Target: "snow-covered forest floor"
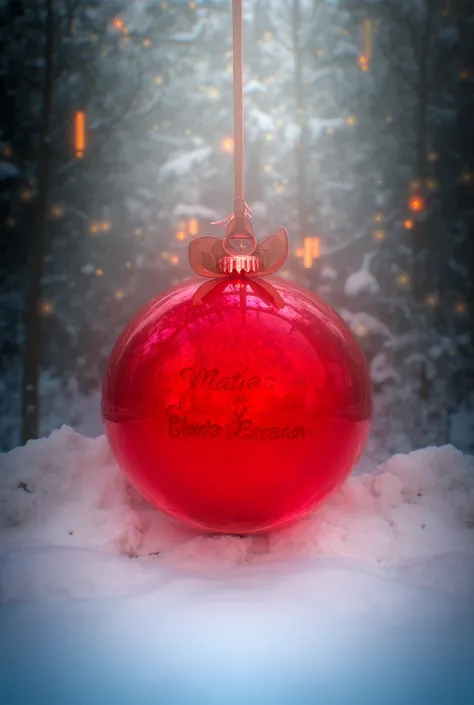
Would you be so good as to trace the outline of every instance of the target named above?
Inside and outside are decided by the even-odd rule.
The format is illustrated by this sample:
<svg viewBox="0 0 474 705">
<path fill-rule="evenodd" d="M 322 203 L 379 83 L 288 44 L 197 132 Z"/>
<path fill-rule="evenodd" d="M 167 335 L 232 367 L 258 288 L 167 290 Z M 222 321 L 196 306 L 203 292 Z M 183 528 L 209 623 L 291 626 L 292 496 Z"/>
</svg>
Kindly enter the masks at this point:
<svg viewBox="0 0 474 705">
<path fill-rule="evenodd" d="M 360 468 L 325 505 L 307 520 L 271 535 L 245 538 L 200 535 L 175 523 L 147 505 L 128 485 L 111 454 L 104 436 L 91 440 L 65 426 L 48 437 L 1 455 L 0 492 L 0 617 L 1 621 L 0 656 L 6 676 L 0 686 L 0 703 L 7 705 L 96 704 L 105 702 L 174 704 L 209 703 L 275 705 L 354 702 L 471 705 L 474 697 L 474 678 L 470 673 L 474 645 L 474 460 L 452 447 L 429 448 L 393 457 L 370 474 Z"/>
</svg>

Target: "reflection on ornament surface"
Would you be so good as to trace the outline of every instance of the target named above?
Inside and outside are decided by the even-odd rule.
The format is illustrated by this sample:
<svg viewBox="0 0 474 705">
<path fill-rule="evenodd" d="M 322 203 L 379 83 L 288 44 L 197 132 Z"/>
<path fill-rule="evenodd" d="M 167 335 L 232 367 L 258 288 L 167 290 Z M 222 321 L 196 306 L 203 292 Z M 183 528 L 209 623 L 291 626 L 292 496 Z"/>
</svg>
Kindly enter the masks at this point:
<svg viewBox="0 0 474 705">
<path fill-rule="evenodd" d="M 247 279 L 233 276 L 212 289 L 200 279 L 190 279 L 151 301 L 124 330 L 110 357 L 104 380 L 102 409 L 106 432 L 117 460 L 136 488 L 157 508 L 198 529 L 226 533 L 250 533 L 274 529 L 307 514 L 347 478 L 361 454 L 368 435 L 371 415 L 370 382 L 365 358 L 349 327 L 327 304 L 303 288 L 278 277 L 264 278 L 269 290 L 276 290 L 279 305 L 249 286 Z M 199 296 L 199 288 L 206 287 L 210 294 Z"/>
</svg>

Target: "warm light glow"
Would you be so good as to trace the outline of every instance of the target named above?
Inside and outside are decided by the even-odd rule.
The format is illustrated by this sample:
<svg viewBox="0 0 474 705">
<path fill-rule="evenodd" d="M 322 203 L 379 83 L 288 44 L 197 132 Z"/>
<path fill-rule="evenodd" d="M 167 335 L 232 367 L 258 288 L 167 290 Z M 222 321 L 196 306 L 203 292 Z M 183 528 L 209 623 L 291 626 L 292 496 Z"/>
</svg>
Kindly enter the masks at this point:
<svg viewBox="0 0 474 705">
<path fill-rule="evenodd" d="M 330 135 L 334 134 L 335 131 L 333 127 L 329 127 L 327 130 L 327 134 L 331 134 Z"/>
<path fill-rule="evenodd" d="M 351 126 L 357 124 L 357 119 L 355 115 L 349 115 L 346 119 L 346 123 Z"/>
<path fill-rule="evenodd" d="M 112 22 L 113 27 L 118 30 L 121 31 L 124 27 L 125 24 L 123 20 L 119 17 L 115 17 Z"/>
<path fill-rule="evenodd" d="M 356 335 L 360 337 L 364 337 L 368 332 L 368 328 L 364 325 L 360 323 L 358 323 L 353 326 L 353 330 Z"/>
<path fill-rule="evenodd" d="M 413 180 L 410 184 L 410 189 L 414 191 L 419 191 L 420 187 L 421 187 L 421 183 L 419 179 L 415 179 L 417 180 Z"/>
<path fill-rule="evenodd" d="M 422 198 L 420 196 L 414 195 L 409 200 L 408 205 L 409 209 L 413 212 L 421 212 L 424 208 L 424 202 Z"/>
<path fill-rule="evenodd" d="M 100 277 L 101 276 L 103 275 L 103 270 L 101 268 L 97 268 L 95 271 L 96 276 Z"/>
<path fill-rule="evenodd" d="M 127 269 L 131 269 L 132 267 L 132 263 L 129 261 L 126 262 L 126 267 Z"/>
<path fill-rule="evenodd" d="M 271 173 L 273 170 L 273 166 L 269 164 L 265 164 L 263 168 L 266 173 Z"/>
<path fill-rule="evenodd" d="M 107 232 L 110 231 L 111 227 L 111 225 L 110 221 L 102 221 L 104 222 L 100 223 L 100 228 L 103 232 Z"/>
<path fill-rule="evenodd" d="M 209 88 L 208 93 L 208 97 L 212 100 L 219 100 L 221 96 L 221 92 L 218 88 L 213 86 Z"/>
<path fill-rule="evenodd" d="M 60 217 L 64 215 L 64 208 L 60 205 L 55 205 L 51 208 L 51 215 L 57 218 Z"/>
<path fill-rule="evenodd" d="M 125 294 L 124 290 L 122 289 L 118 289 L 114 291 L 114 296 L 117 300 L 121 300 L 124 298 Z"/>
<path fill-rule="evenodd" d="M 359 56 L 358 58 L 358 62 L 361 70 L 365 72 L 368 71 L 368 59 L 364 56 Z"/>
<path fill-rule="evenodd" d="M 463 69 L 465 70 L 460 71 L 459 76 L 461 80 L 465 80 L 470 77 L 470 73 L 467 69 Z"/>
<path fill-rule="evenodd" d="M 374 221 L 377 223 L 382 223 L 384 219 L 384 214 L 382 213 L 376 213 L 374 217 Z"/>
<path fill-rule="evenodd" d="M 99 232 L 99 224 L 94 222 L 90 225 L 89 229 L 91 233 L 95 233 Z"/>
<path fill-rule="evenodd" d="M 199 229 L 199 224 L 196 218 L 192 218 L 189 220 L 188 227 L 188 231 L 189 235 L 194 236 L 198 235 Z"/>
<path fill-rule="evenodd" d="M 465 315 L 467 312 L 467 305 L 464 301 L 460 301 L 455 304 L 454 309 L 455 313 L 458 315 Z"/>
<path fill-rule="evenodd" d="M 86 146 L 86 117 L 84 111 L 77 111 L 75 114 L 75 149 L 76 157 L 79 159 L 84 157 Z"/>
<path fill-rule="evenodd" d="M 33 190 L 31 189 L 23 189 L 20 194 L 20 196 L 23 201 L 27 201 L 32 199 L 34 194 Z"/>
<path fill-rule="evenodd" d="M 176 239 L 180 241 L 182 241 L 184 240 L 186 236 L 184 232 L 182 231 L 178 231 L 176 234 Z"/>
<path fill-rule="evenodd" d="M 410 219 L 405 219 L 403 225 L 404 229 L 409 230 L 413 229 L 414 225 L 414 222 Z"/>
<path fill-rule="evenodd" d="M 429 161 L 434 162 L 439 158 L 439 154 L 437 152 L 431 151 L 428 155 L 428 157 Z"/>
<path fill-rule="evenodd" d="M 155 83 L 159 85 L 162 85 L 164 81 L 164 77 L 161 75 L 157 75 L 155 78 Z"/>
<path fill-rule="evenodd" d="M 466 172 L 468 171 L 461 173 L 460 178 L 461 182 L 465 184 L 471 183 L 473 179 L 473 174 L 470 172 Z"/>
<path fill-rule="evenodd" d="M 42 301 L 40 305 L 40 309 L 42 314 L 46 315 L 51 314 L 54 310 L 54 305 L 52 302 L 48 301 Z"/>
<path fill-rule="evenodd" d="M 376 230 L 374 233 L 374 239 L 378 241 L 381 241 L 385 239 L 385 231 L 383 230 Z"/>
<path fill-rule="evenodd" d="M 133 233 L 135 237 L 139 237 L 143 235 L 144 233 L 144 229 L 139 227 L 138 227 L 134 229 Z"/>
<path fill-rule="evenodd" d="M 176 255 L 174 255 L 170 257 L 169 260 L 171 263 L 171 264 L 175 265 L 179 263 L 179 257 Z"/>
<path fill-rule="evenodd" d="M 438 304 L 438 297 L 436 293 L 432 293 L 432 294 L 427 295 L 425 299 L 425 302 L 428 307 L 433 308 Z"/>
<path fill-rule="evenodd" d="M 13 155 L 13 151 L 11 147 L 7 146 L 3 148 L 3 156 L 7 159 L 11 158 Z"/>
<path fill-rule="evenodd" d="M 432 178 L 428 178 L 426 182 L 426 187 L 427 185 L 428 190 L 434 190 L 437 188 L 438 184 L 436 180 Z"/>
<path fill-rule="evenodd" d="M 409 277 L 407 273 L 400 273 L 397 278 L 397 282 L 399 286 L 403 286 L 404 287 L 408 285 L 409 283 Z"/>
<path fill-rule="evenodd" d="M 303 262 L 303 266 L 306 268 L 312 268 L 313 259 L 319 258 L 320 254 L 320 238 L 316 237 L 304 237 L 304 242 L 302 250 Z"/>
<path fill-rule="evenodd" d="M 267 141 L 272 141 L 274 138 L 275 137 L 273 133 L 267 133 L 265 136 Z"/>
<path fill-rule="evenodd" d="M 146 47 L 150 47 L 151 45 L 151 40 L 149 39 L 144 39 L 143 41 L 143 45 Z"/>
<path fill-rule="evenodd" d="M 225 153 L 233 153 L 234 149 L 234 141 L 232 137 L 226 137 L 221 140 L 220 145 L 221 151 Z"/>
</svg>

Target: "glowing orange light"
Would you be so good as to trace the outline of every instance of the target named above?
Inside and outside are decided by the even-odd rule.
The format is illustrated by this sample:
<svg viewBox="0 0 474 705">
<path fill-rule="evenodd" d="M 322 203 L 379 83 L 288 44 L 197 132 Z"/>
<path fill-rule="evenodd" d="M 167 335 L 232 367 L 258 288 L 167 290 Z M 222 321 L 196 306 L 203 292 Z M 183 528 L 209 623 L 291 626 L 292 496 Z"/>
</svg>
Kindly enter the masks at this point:
<svg viewBox="0 0 474 705">
<path fill-rule="evenodd" d="M 60 217 L 65 214 L 64 213 L 64 209 L 61 205 L 56 205 L 51 208 L 51 215 L 57 218 Z"/>
<path fill-rule="evenodd" d="M 460 76 L 461 80 L 465 80 L 470 77 L 470 73 L 466 68 L 459 73 L 459 78 Z"/>
<path fill-rule="evenodd" d="M 185 239 L 185 233 L 182 231 L 178 231 L 176 234 L 176 239 L 181 241 Z"/>
<path fill-rule="evenodd" d="M 382 213 L 376 213 L 374 217 L 374 221 L 377 223 L 382 223 L 384 219 L 384 214 Z"/>
<path fill-rule="evenodd" d="M 96 276 L 100 277 L 101 276 L 103 275 L 103 270 L 101 268 L 97 268 L 95 271 Z"/>
<path fill-rule="evenodd" d="M 95 233 L 99 232 L 99 224 L 97 223 L 92 223 L 89 229 L 91 233 Z"/>
<path fill-rule="evenodd" d="M 226 137 L 221 140 L 220 145 L 221 151 L 225 153 L 233 153 L 234 149 L 234 141 L 232 137 Z"/>
<path fill-rule="evenodd" d="M 413 212 L 421 212 L 424 208 L 424 203 L 423 199 L 419 196 L 413 195 L 409 200 L 408 205 L 409 209 Z"/>
<path fill-rule="evenodd" d="M 397 283 L 401 286 L 407 286 L 409 283 L 409 278 L 408 274 L 404 273 L 402 273 L 398 275 L 397 279 Z"/>
<path fill-rule="evenodd" d="M 175 265 L 179 263 L 179 257 L 176 255 L 174 255 L 170 257 L 170 260 L 171 264 Z"/>
<path fill-rule="evenodd" d="M 31 189 L 23 189 L 20 194 L 20 196 L 23 201 L 27 201 L 32 199 L 34 194 L 33 190 Z"/>
<path fill-rule="evenodd" d="M 460 301 L 455 304 L 454 309 L 456 314 L 461 315 L 462 315 L 466 314 L 467 310 L 467 305 L 464 301 Z"/>
<path fill-rule="evenodd" d="M 194 236 L 198 234 L 199 230 L 199 226 L 198 222 L 196 218 L 192 218 L 189 220 L 188 227 L 188 231 L 189 235 Z"/>
<path fill-rule="evenodd" d="M 124 22 L 121 18 L 117 17 L 115 17 L 112 22 L 113 27 L 119 31 L 123 29 L 125 23 Z"/>
<path fill-rule="evenodd" d="M 436 152 L 433 151 L 429 153 L 428 156 L 429 161 L 436 162 L 439 156 L 440 155 Z"/>
<path fill-rule="evenodd" d="M 368 71 L 368 58 L 362 55 L 358 57 L 358 62 L 361 70 L 365 72 L 366 71 Z"/>
<path fill-rule="evenodd" d="M 351 126 L 355 125 L 357 123 L 357 119 L 356 116 L 352 115 L 349 115 L 346 120 L 346 123 Z"/>
<path fill-rule="evenodd" d="M 76 157 L 79 159 L 84 157 L 86 146 L 86 117 L 84 111 L 77 111 L 75 114 L 75 147 Z"/>
<path fill-rule="evenodd" d="M 125 294 L 124 290 L 120 289 L 116 289 L 114 293 L 114 297 L 118 300 L 120 300 L 124 298 Z"/>
<path fill-rule="evenodd" d="M 409 230 L 413 229 L 414 225 L 414 222 L 410 219 L 405 219 L 403 225 L 404 229 Z"/>
<path fill-rule="evenodd" d="M 52 313 L 54 310 L 54 305 L 52 302 L 48 301 L 42 301 L 40 307 L 41 312 L 45 315 Z"/>
<path fill-rule="evenodd" d="M 311 268 L 313 263 L 313 259 L 319 258 L 320 254 L 320 238 L 316 237 L 304 237 L 303 252 L 303 266 L 306 268 Z"/>
<path fill-rule="evenodd" d="M 432 308 L 434 308 L 438 303 L 438 298 L 437 294 L 433 293 L 426 296 L 425 301 L 426 305 Z"/>
<path fill-rule="evenodd" d="M 383 230 L 376 230 L 374 233 L 374 239 L 378 241 L 381 241 L 385 239 L 385 231 Z"/>
<path fill-rule="evenodd" d="M 149 39 L 144 39 L 143 41 L 143 45 L 148 48 L 149 47 L 151 46 L 151 40 Z"/>
<path fill-rule="evenodd" d="M 110 231 L 111 227 L 111 223 L 108 221 L 103 221 L 100 225 L 100 227 L 103 232 L 107 232 Z"/>
</svg>

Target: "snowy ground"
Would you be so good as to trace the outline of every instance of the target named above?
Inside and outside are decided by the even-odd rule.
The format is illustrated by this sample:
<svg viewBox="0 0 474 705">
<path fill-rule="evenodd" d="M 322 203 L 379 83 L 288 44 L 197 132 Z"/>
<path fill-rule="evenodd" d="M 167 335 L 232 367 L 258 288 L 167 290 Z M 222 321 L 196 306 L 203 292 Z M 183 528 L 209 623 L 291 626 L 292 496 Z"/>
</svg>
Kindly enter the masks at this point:
<svg viewBox="0 0 474 705">
<path fill-rule="evenodd" d="M 356 703 L 384 705 L 473 705 L 474 697 L 474 461 L 448 445 L 393 457 L 374 473 L 358 473 L 310 519 L 270 536 L 244 538 L 202 536 L 175 523 L 146 505 L 127 484 L 112 457 L 104 437 L 88 439 L 66 427 L 0 457 L 0 671 L 0 705 L 8 705 L 191 704 L 302 705 Z"/>
</svg>

